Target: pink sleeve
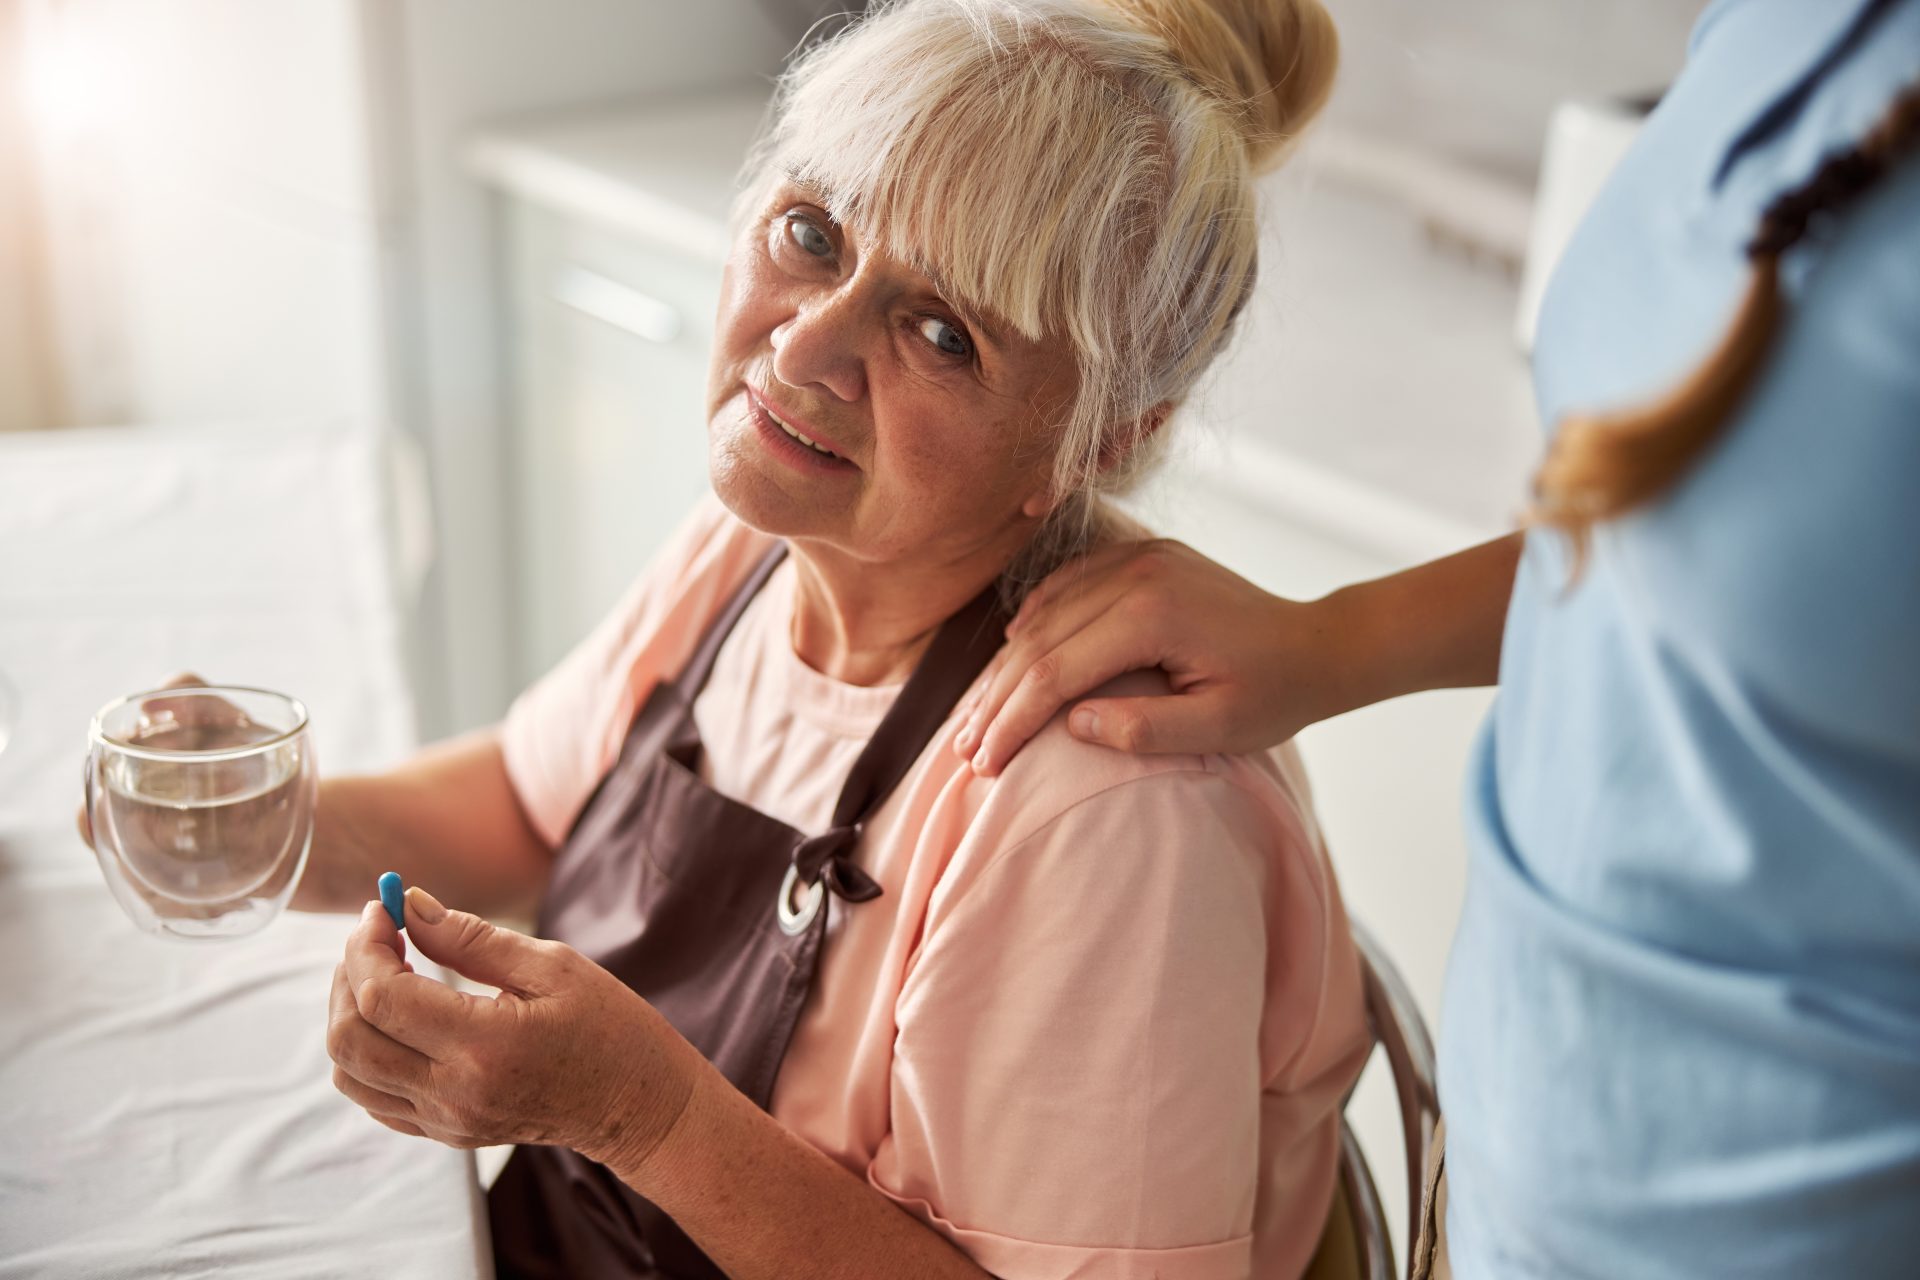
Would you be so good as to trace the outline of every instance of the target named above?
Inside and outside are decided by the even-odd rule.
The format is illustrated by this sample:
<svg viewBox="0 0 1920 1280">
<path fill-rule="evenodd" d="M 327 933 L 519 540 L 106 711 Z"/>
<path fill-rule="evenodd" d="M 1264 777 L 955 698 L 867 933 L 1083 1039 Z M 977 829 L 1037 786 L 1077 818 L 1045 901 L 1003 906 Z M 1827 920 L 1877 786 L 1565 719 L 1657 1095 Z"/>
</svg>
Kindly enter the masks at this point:
<svg viewBox="0 0 1920 1280">
<path fill-rule="evenodd" d="M 1332 1150 L 1298 1159 L 1299 1148 L 1319 1145 L 1340 1092 L 1332 1087 L 1282 1123 L 1309 1130 L 1289 1137 L 1273 1126 L 1292 1104 L 1269 1093 L 1293 1074 L 1322 1014 L 1328 948 L 1326 895 L 1289 866 L 1320 866 L 1318 848 L 1274 849 L 1310 841 L 1298 823 L 1213 770 L 1182 768 L 1137 778 L 1081 801 L 1032 836 L 994 855 L 950 905 L 930 912 L 928 936 L 898 999 L 891 1134 L 868 1169 L 870 1181 L 1006 1280 L 1100 1277 L 1214 1280 L 1252 1275 L 1256 1202 L 1274 1191 L 1275 1141 L 1293 1142 L 1298 1206 L 1310 1252 L 1327 1205 Z"/>
<path fill-rule="evenodd" d="M 709 497 L 694 510 L 612 611 L 572 652 L 513 702 L 500 729 L 508 779 L 536 832 L 553 847 L 563 842 L 582 806 L 612 765 L 639 706 L 659 681 L 673 677 L 689 658 L 705 628 L 772 540 L 741 525 L 717 500 Z"/>
</svg>

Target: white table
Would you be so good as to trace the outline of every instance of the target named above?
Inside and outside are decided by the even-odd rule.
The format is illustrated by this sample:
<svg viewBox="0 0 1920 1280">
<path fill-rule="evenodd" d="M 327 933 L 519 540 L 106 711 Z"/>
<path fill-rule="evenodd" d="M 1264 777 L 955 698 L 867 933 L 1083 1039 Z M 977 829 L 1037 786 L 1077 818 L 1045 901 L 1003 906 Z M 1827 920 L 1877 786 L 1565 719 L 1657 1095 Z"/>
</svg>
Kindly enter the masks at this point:
<svg viewBox="0 0 1920 1280">
<path fill-rule="evenodd" d="M 322 770 L 377 768 L 406 754 L 413 742 L 411 705 L 401 667 L 382 447 L 369 435 L 263 427 L 247 431 L 107 430 L 0 438 L 0 665 L 21 692 L 22 709 L 0 766 L 0 1200 L 0 1276 L 472 1276 L 491 1272 L 484 1209 L 470 1155 L 383 1129 L 331 1089 L 324 1037 L 329 981 L 351 918 L 287 914 L 254 938 L 220 944 L 170 941 L 139 934 L 111 900 L 94 860 L 72 830 L 88 716 L 100 703 L 187 667 L 215 679 L 286 689 L 309 703 Z"/>
</svg>

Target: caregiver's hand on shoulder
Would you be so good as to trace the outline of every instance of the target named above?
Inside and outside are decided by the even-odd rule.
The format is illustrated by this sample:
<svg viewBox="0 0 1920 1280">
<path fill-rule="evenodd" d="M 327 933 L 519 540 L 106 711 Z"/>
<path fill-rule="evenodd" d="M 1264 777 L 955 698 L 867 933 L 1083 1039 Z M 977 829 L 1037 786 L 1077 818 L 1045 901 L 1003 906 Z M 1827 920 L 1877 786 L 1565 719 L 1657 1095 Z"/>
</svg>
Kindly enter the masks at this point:
<svg viewBox="0 0 1920 1280">
<path fill-rule="evenodd" d="M 1084 740 L 1139 753 L 1259 751 L 1285 740 L 1307 725 L 1345 709 L 1337 692 L 1338 627 L 1327 602 L 1303 603 L 1273 596 L 1178 542 L 1157 540 L 1112 545 L 1059 569 L 1031 593 L 1008 630 L 1010 642 L 990 670 L 982 692 L 963 717 L 954 745 L 982 774 L 994 774 L 1065 705 L 1127 671 L 1159 667 L 1172 683 L 1171 696 L 1090 699 L 1077 706 L 1068 719 L 1069 732 Z"/>
<path fill-rule="evenodd" d="M 649 1004 L 601 967 L 565 944 L 528 937 L 464 912 L 448 910 L 416 886 L 406 893 L 406 929 L 419 953 L 474 980 L 501 988 L 497 997 L 475 996 L 411 971 L 404 961 L 405 942 L 378 902 L 369 903 L 349 938 L 333 983 L 327 1042 L 336 1088 L 390 1128 L 464 1148 L 512 1142 L 562 1145 L 604 1162 L 643 1163 L 682 1113 L 703 1060 Z"/>
</svg>

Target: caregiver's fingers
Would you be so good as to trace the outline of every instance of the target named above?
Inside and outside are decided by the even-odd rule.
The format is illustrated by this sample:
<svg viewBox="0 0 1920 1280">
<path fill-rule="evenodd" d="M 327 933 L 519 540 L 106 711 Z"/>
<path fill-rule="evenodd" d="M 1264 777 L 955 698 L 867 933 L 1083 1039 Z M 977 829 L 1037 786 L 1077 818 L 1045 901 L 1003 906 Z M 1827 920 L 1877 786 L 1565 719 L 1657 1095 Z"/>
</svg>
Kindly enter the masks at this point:
<svg viewBox="0 0 1920 1280">
<path fill-rule="evenodd" d="M 976 756 L 1002 706 L 1034 671 L 1047 678 L 1046 658 L 1080 631 L 1104 619 L 1106 643 L 1125 650 L 1123 671 L 1160 665 L 1182 629 L 1193 625 L 1180 608 L 1179 587 L 1190 574 L 1193 553 L 1178 542 L 1158 539 L 1106 545 L 1057 571 L 1032 592 L 1008 630 L 1009 644 L 998 656 L 981 687 L 964 712 L 954 746 L 962 756 Z M 1068 698 L 1062 697 L 1015 737 L 1016 751 Z M 1010 756 L 995 752 L 975 763 L 982 773 L 997 772 Z"/>
<path fill-rule="evenodd" d="M 1012 686 L 1001 705 L 982 704 L 982 744 L 973 760 L 976 772 L 989 777 L 995 774 L 1069 702 L 1130 671 L 1155 665 L 1157 650 L 1128 619 L 1123 605 L 1113 605 L 1054 649 L 1040 655 L 1029 664 L 1019 663 L 1010 668 Z M 1165 750 L 1154 745 L 1146 723 L 1135 713 L 1122 720 L 1107 720 L 1104 733 L 1074 733 L 1077 737 L 1132 751 Z M 1068 720 L 1072 732 L 1079 711 Z M 1131 736 L 1114 736 L 1121 729 Z M 1125 699 L 1129 704 L 1146 700 Z"/>
<path fill-rule="evenodd" d="M 412 1048 L 437 1061 L 449 1061 L 491 1029 L 497 1014 L 496 1002 L 456 990 L 446 984 L 412 973 L 369 979 L 354 989 L 354 1001 L 362 1018 L 395 1041 Z"/>
<path fill-rule="evenodd" d="M 1210 686 L 1159 695 L 1087 700 L 1075 707 L 1068 720 L 1069 731 L 1075 738 L 1139 754 L 1205 754 L 1222 750 L 1223 729 L 1235 721 L 1230 692 L 1225 686 Z"/>
<path fill-rule="evenodd" d="M 1073 594 L 1097 588 L 1110 580 L 1113 570 L 1127 565 L 1155 543 L 1128 541 L 1103 546 L 1080 556 L 1057 569 L 1029 592 L 1008 628 L 1009 636 L 1026 630 L 1034 619 Z"/>
<path fill-rule="evenodd" d="M 978 755 L 988 727 L 1017 688 L 1038 670 L 1042 678 L 1051 676 L 1043 664 L 1049 655 L 1101 616 L 1125 594 L 1125 586 L 1109 577 L 1058 596 L 1052 606 L 1030 619 L 1026 627 L 1014 635 L 990 665 L 977 693 L 969 700 L 961 716 L 962 725 L 954 740 L 955 751 L 964 757 L 975 758 L 977 768 L 987 763 Z M 1027 736 L 1045 722 L 1046 715 L 1033 725 Z M 1065 701 L 1064 697 L 1048 709 L 1047 716 Z M 1150 658 L 1135 665 L 1153 666 L 1155 660 Z M 1004 759 L 993 762 L 1003 766 Z"/>
<path fill-rule="evenodd" d="M 336 966 L 330 1003 L 326 1046 L 330 1059 L 358 1080 L 390 1092 L 405 1092 L 425 1085 L 431 1073 L 431 1061 L 420 1052 L 393 1039 L 361 1017 L 345 967 Z"/>
</svg>

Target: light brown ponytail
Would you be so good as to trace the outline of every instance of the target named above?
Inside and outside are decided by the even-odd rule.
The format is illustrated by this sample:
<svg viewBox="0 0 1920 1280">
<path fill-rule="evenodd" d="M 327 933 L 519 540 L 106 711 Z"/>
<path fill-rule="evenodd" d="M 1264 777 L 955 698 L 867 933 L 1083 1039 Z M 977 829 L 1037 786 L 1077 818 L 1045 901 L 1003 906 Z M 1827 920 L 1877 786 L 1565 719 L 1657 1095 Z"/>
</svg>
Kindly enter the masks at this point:
<svg viewBox="0 0 1920 1280">
<path fill-rule="evenodd" d="M 1535 501 L 1528 520 L 1567 532 L 1574 545 L 1576 578 L 1584 561 L 1592 526 L 1654 500 L 1681 479 L 1722 434 L 1767 359 L 1784 309 L 1779 287 L 1779 260 L 1818 222 L 1835 216 L 1871 187 L 1920 139 L 1920 83 L 1898 95 L 1888 112 L 1855 147 L 1833 153 L 1805 184 L 1780 196 L 1767 209 L 1745 251 L 1753 269 L 1730 328 L 1707 358 L 1678 386 L 1649 406 L 1607 414 L 1574 414 L 1563 418 L 1552 446 L 1535 479 Z"/>
</svg>

